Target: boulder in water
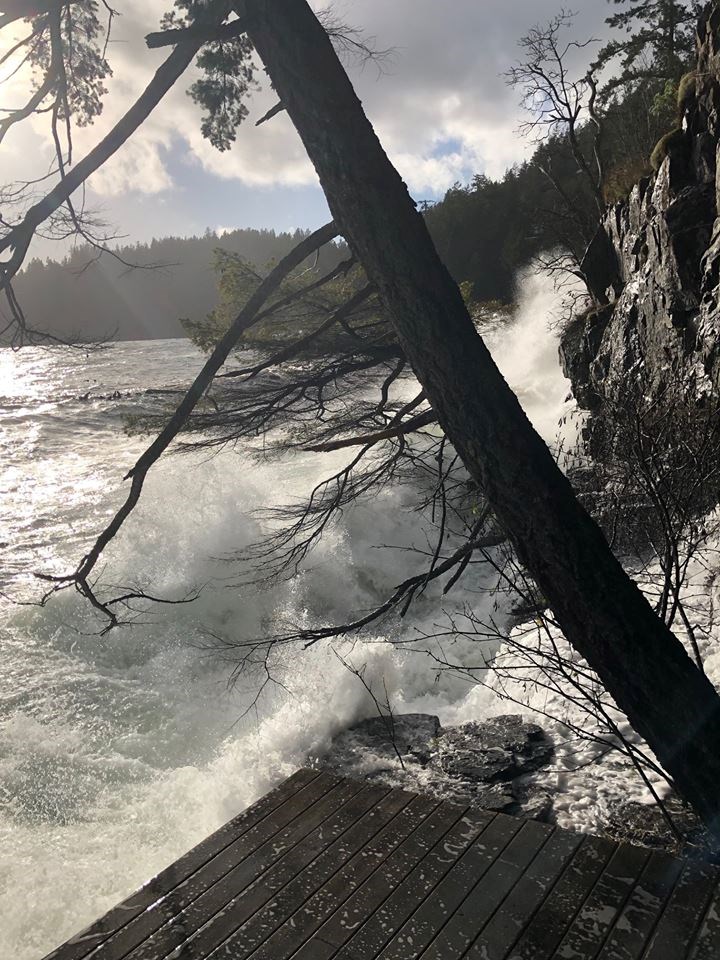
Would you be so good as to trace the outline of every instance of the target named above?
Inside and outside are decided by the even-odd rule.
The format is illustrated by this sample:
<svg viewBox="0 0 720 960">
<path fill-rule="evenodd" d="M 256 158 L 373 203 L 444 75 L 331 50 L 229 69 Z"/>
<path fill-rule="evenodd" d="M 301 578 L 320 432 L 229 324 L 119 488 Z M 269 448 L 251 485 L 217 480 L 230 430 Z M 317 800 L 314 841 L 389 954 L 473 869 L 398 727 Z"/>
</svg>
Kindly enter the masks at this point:
<svg viewBox="0 0 720 960">
<path fill-rule="evenodd" d="M 663 812 L 657 804 L 643 804 L 636 801 L 628 801 L 611 807 L 604 824 L 603 832 L 617 842 L 623 842 L 668 852 L 677 857 L 704 860 L 720 863 L 720 844 L 707 830 L 694 812 L 676 794 L 672 793 L 663 802 L 666 814 L 673 821 L 674 831 L 670 826 Z"/>
<path fill-rule="evenodd" d="M 474 721 L 443 730 L 437 741 L 437 752 L 435 760 L 447 774 L 466 780 L 487 783 L 511 781 L 522 775 L 533 772 L 549 762 L 553 754 L 553 745 L 543 729 L 518 715 L 497 716 L 481 722 Z"/>
<path fill-rule="evenodd" d="M 551 796 L 532 781 L 532 774 L 550 762 L 554 753 L 552 742 L 542 728 L 516 715 L 499 716 L 458 726 L 442 728 L 437 717 L 424 714 L 405 714 L 392 717 L 376 717 L 365 720 L 335 738 L 327 755 L 318 763 L 343 775 L 436 795 L 440 798 L 545 820 L 550 819 L 552 810 Z"/>
<path fill-rule="evenodd" d="M 440 722 L 436 716 L 424 714 L 403 714 L 391 716 L 377 716 L 364 720 L 335 737 L 328 755 L 323 761 L 323 766 L 330 767 L 347 776 L 365 777 L 388 771 L 402 772 L 402 764 L 412 767 L 424 767 L 429 761 L 435 748 L 435 740 L 440 730 Z"/>
</svg>

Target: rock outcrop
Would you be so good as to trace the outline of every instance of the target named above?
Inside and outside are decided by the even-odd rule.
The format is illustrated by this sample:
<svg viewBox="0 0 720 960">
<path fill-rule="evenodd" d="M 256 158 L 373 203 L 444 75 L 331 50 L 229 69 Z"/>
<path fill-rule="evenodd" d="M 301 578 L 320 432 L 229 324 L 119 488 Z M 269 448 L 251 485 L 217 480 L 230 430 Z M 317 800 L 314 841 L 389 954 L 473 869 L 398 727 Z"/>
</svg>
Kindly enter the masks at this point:
<svg viewBox="0 0 720 960">
<path fill-rule="evenodd" d="M 561 358 L 579 404 L 592 411 L 604 397 L 621 402 L 629 383 L 639 383 L 645 395 L 657 395 L 677 385 L 700 395 L 720 379 L 720 240 L 718 151 L 720 147 L 720 3 L 713 3 L 705 10 L 698 27 L 698 64 L 691 95 L 682 96 L 682 134 L 674 138 L 655 175 L 636 184 L 628 199 L 609 209 L 585 257 L 582 269 L 597 306 L 572 322 L 562 337 Z"/>
<path fill-rule="evenodd" d="M 437 717 L 423 714 L 408 714 L 391 717 L 376 717 L 363 721 L 335 738 L 327 755 L 316 762 L 343 775 L 437 795 L 443 799 L 452 799 L 494 810 L 549 820 L 552 809 L 551 797 L 533 782 L 533 773 L 550 763 L 554 753 L 553 745 L 543 729 L 518 715 L 496 716 L 483 721 L 442 728 Z"/>
<path fill-rule="evenodd" d="M 677 857 L 720 863 L 720 845 L 689 807 L 674 793 L 663 800 L 663 809 L 657 804 L 650 805 L 629 801 L 610 807 L 602 832 L 612 840 L 664 851 Z M 672 821 L 673 829 L 671 829 L 668 819 Z"/>
</svg>

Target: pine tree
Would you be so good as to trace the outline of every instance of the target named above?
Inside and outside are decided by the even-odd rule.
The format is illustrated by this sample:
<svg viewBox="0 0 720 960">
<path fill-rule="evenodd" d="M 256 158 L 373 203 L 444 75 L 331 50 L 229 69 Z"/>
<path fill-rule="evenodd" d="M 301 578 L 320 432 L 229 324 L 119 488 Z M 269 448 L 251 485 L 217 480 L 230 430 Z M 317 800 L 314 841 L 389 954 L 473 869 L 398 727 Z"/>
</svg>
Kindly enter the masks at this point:
<svg viewBox="0 0 720 960">
<path fill-rule="evenodd" d="M 606 19 L 606 23 L 615 30 L 622 31 L 626 36 L 622 39 L 611 39 L 600 51 L 594 66 L 601 69 L 619 60 L 620 71 L 606 84 L 605 92 L 610 93 L 618 88 L 633 89 L 639 81 L 658 80 L 662 86 L 667 82 L 676 83 L 689 68 L 694 57 L 695 43 L 695 28 L 701 5 L 697 0 L 611 0 L 624 8 Z"/>
</svg>

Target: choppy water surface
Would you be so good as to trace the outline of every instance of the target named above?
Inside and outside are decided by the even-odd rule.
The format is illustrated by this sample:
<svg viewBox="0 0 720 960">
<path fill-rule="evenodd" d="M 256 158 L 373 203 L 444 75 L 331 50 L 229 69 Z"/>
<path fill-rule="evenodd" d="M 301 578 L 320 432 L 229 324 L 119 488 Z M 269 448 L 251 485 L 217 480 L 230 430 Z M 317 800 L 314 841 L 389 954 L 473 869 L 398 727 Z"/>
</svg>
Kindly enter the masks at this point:
<svg viewBox="0 0 720 960">
<path fill-rule="evenodd" d="M 107 582 L 145 584 L 170 597 L 207 583 L 196 604 L 152 609 L 133 624 L 99 637 L 97 621 L 81 598 L 69 591 L 42 608 L 11 602 L 38 596 L 37 570 L 56 573 L 71 570 L 124 495 L 123 476 L 144 444 L 124 432 L 125 419 L 152 401 L 145 391 L 188 383 L 203 359 L 186 341 L 117 344 L 90 356 L 64 349 L 0 350 L 0 544 L 2 548 L 0 634 L 0 956 L 34 960 L 83 926 L 293 770 L 348 723 L 372 712 L 363 689 L 326 646 L 288 659 L 281 669 L 285 689 L 271 688 L 248 715 L 257 688 L 249 681 L 228 689 L 229 664 L 205 649 L 209 632 L 229 638 L 261 635 L 277 615 L 309 620 L 340 619 L 379 600 L 406 572 L 407 555 L 374 549 L 378 543 L 425 544 L 415 515 L 404 512 L 397 494 L 390 493 L 347 515 L 342 526 L 324 541 L 302 581 L 261 591 L 239 590 L 220 558 L 261 534 L 254 510 L 300 495 L 328 469 L 327 461 L 298 457 L 282 465 L 259 465 L 238 450 L 210 458 L 169 456 L 152 473 L 140 506 L 104 559 Z M 513 333 L 502 336 L 496 351 L 541 430 L 553 432 L 565 387 L 555 362 L 555 345 L 544 329 L 545 291 L 536 290 Z M 371 679 L 384 680 L 398 709 L 432 709 L 449 721 L 477 715 L 479 699 L 463 682 L 437 678 L 420 657 L 398 652 L 381 636 L 361 653 Z M 431 596 L 417 614 L 426 627 L 439 615 Z M 479 602 L 477 593 L 460 593 L 455 602 Z"/>
</svg>

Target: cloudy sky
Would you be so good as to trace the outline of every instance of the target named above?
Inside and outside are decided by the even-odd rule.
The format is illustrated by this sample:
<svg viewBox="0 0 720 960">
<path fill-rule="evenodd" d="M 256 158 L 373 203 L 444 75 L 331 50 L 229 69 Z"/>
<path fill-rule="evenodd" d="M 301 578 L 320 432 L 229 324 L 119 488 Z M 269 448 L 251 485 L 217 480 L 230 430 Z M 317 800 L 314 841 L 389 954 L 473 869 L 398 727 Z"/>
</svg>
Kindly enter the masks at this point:
<svg viewBox="0 0 720 960">
<path fill-rule="evenodd" d="M 497 176 L 528 153 L 528 145 L 516 133 L 518 121 L 517 92 L 507 88 L 501 75 L 518 56 L 517 40 L 533 23 L 544 22 L 560 9 L 557 0 L 337 0 L 335 12 L 391 53 L 380 70 L 374 65 L 348 64 L 355 85 L 385 147 L 417 200 L 439 198 L 455 181 L 468 181 L 476 172 Z M 275 100 L 267 85 L 252 97 L 250 119 L 241 129 L 235 148 L 221 155 L 200 137 L 198 110 L 185 93 L 190 78 L 181 81 L 140 132 L 92 182 L 88 200 L 132 242 L 171 234 L 186 235 L 245 226 L 283 228 L 314 227 L 327 219 L 327 210 L 312 168 L 285 113 L 256 129 L 253 123 Z M 113 4 L 123 13 L 114 26 L 109 56 L 115 74 L 101 119 L 76 137 L 77 156 L 89 149 L 142 90 L 164 53 L 147 51 L 141 38 L 156 26 L 170 0 L 126 0 Z M 42 170 L 50 158 L 46 121 L 40 120 L 15 131 L 4 143 L 0 157 L 0 179 L 4 182 Z M 575 0 L 577 38 L 602 35 L 609 8 L 602 0 Z M 2 106 L 10 105 L 22 95 L 18 78 L 2 88 Z M 45 244 L 39 253 L 51 253 Z"/>
</svg>

